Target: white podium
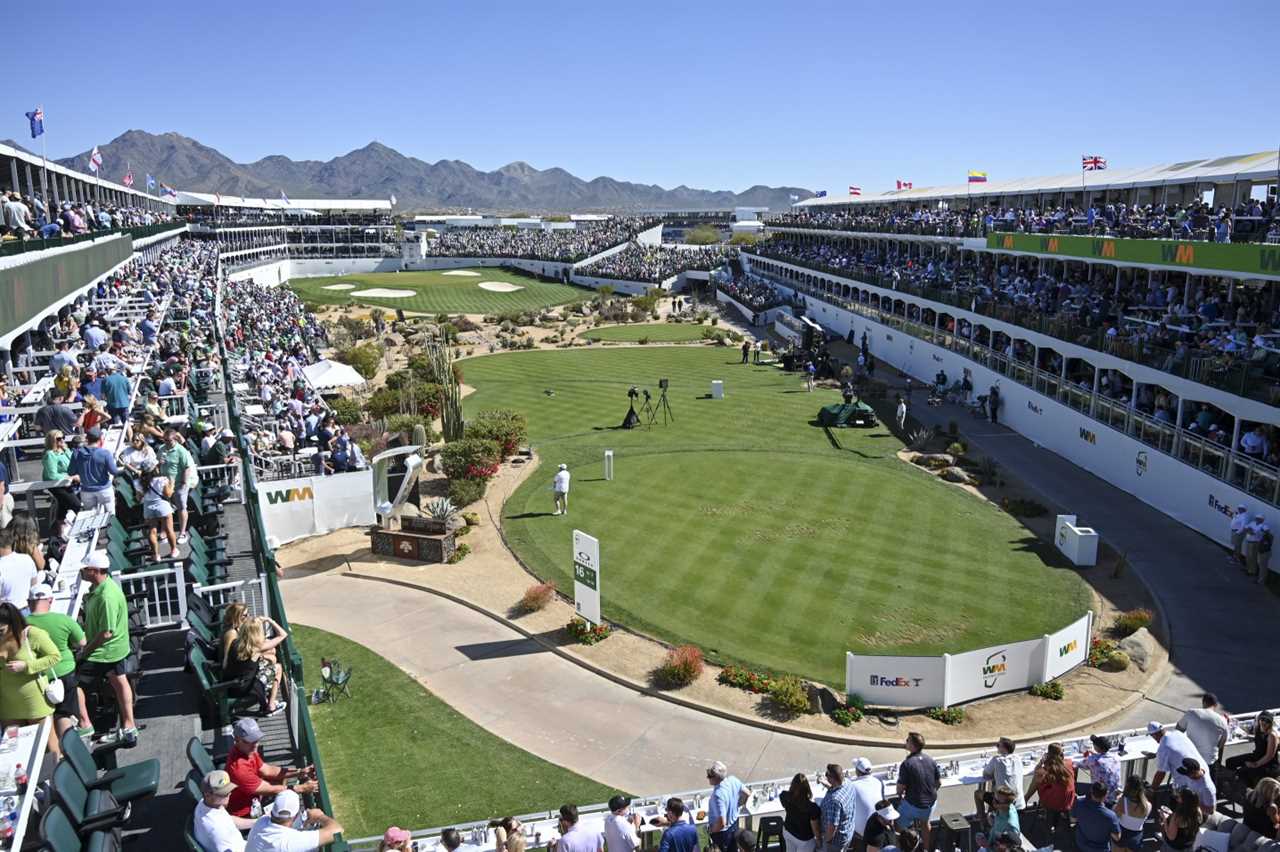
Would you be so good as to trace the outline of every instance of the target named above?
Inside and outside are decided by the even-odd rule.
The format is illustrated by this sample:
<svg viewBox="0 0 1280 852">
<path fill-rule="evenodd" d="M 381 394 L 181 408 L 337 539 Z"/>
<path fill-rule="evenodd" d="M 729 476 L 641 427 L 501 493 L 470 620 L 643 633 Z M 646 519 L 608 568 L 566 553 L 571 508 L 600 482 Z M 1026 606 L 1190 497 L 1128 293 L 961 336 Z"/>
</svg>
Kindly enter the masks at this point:
<svg viewBox="0 0 1280 852">
<path fill-rule="evenodd" d="M 711 398 L 719 400 L 724 398 L 724 389 L 722 380 L 713 380 L 711 383 Z"/>
<path fill-rule="evenodd" d="M 1055 542 L 1058 549 L 1077 567 L 1090 567 L 1097 564 L 1098 534 L 1092 528 L 1076 526 L 1077 515 L 1056 515 Z"/>
</svg>

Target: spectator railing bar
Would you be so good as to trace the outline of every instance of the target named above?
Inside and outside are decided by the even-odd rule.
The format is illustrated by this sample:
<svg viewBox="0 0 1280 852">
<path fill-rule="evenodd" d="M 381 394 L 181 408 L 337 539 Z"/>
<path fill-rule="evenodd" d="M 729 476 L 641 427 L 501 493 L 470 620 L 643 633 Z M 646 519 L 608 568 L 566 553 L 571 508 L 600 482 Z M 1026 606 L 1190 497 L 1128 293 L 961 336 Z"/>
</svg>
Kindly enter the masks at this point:
<svg viewBox="0 0 1280 852">
<path fill-rule="evenodd" d="M 170 567 L 153 569 L 125 574 L 119 573 L 113 576 L 126 596 L 146 594 L 146 601 L 144 611 L 145 625 L 147 629 L 185 624 L 187 615 L 185 574 L 180 560 L 165 559 L 156 564 L 175 563 Z"/>
<path fill-rule="evenodd" d="M 182 222 L 166 222 L 153 225 L 128 228 L 115 228 L 98 230 L 76 235 L 61 236 L 49 239 L 31 238 L 23 240 L 7 240 L 0 243 L 0 256 L 7 256 L 45 250 L 90 241 L 101 238 L 121 234 L 128 234 L 135 239 L 141 239 L 171 231 L 181 230 L 186 224 Z"/>
<path fill-rule="evenodd" d="M 216 611 L 230 603 L 237 602 L 245 604 L 253 615 L 260 616 L 269 614 L 265 577 L 259 576 L 255 579 L 239 580 L 207 585 L 194 585 L 192 590 L 206 599 Z"/>
</svg>

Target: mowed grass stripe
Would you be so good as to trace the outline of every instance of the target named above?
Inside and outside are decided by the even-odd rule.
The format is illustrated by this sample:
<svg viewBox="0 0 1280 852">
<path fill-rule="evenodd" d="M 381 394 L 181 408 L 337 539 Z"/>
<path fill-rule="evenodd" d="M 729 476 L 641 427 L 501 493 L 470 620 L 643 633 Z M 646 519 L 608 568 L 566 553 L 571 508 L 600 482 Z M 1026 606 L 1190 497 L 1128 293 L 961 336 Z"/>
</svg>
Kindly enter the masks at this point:
<svg viewBox="0 0 1280 852">
<path fill-rule="evenodd" d="M 476 276 L 452 276 L 444 273 L 457 270 L 408 271 L 294 279 L 287 283 L 303 300 L 320 304 L 358 304 L 434 314 L 440 313 L 491 314 L 534 311 L 591 298 L 595 293 L 587 288 L 540 280 L 534 276 L 494 267 L 463 270 L 477 272 Z M 366 289 L 412 290 L 413 296 L 390 298 L 352 295 Z M 487 290 L 479 286 L 483 282 L 499 282 L 521 287 L 518 291 L 504 293 Z M 351 285 L 351 289 L 337 290 L 325 289 L 337 285 Z"/>
<path fill-rule="evenodd" d="M 1026 531 L 1010 516 L 895 459 L 900 443 L 885 429 L 839 431 L 841 450 L 832 449 L 821 429 L 811 425 L 819 407 L 840 399 L 835 391 L 805 393 L 799 380 L 773 369 L 740 366 L 733 351 L 718 347 L 605 348 L 490 356 L 463 361 L 466 381 L 478 389 L 465 403 L 467 412 L 513 406 L 529 416 L 532 442 L 548 464 L 513 494 L 504 512 L 504 528 L 515 551 L 535 572 L 572 594 L 568 557 L 570 530 L 580 528 L 601 539 L 603 608 L 607 617 L 672 642 L 694 642 L 716 658 L 796 673 L 837 685 L 842 682 L 844 650 L 883 654 L 956 652 L 1053 631 L 1084 612 L 1088 591 L 1074 572 L 1052 567 L 1025 546 Z M 670 377 L 674 424 L 630 431 L 616 429 L 627 409 L 627 387 L 637 383 L 656 396 L 660 377 Z M 576 476 L 569 519 L 551 517 L 547 482 L 559 461 L 569 462 Z M 600 483 L 603 449 L 615 450 L 616 480 Z M 727 383 L 725 401 L 699 400 L 716 377 Z M 1061 604 L 1051 608 L 1018 607 L 1009 602 L 1047 597 Z"/>
</svg>

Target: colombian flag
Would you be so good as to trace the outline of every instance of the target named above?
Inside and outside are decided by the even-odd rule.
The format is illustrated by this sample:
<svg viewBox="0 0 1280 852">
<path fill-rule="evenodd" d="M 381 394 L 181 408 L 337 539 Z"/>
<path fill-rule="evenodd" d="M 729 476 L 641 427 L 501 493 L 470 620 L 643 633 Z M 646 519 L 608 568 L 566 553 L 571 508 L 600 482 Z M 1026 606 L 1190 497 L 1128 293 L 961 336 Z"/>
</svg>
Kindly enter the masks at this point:
<svg viewBox="0 0 1280 852">
<path fill-rule="evenodd" d="M 987 182 L 987 173 L 983 171 L 968 170 L 968 183 L 982 183 Z"/>
</svg>

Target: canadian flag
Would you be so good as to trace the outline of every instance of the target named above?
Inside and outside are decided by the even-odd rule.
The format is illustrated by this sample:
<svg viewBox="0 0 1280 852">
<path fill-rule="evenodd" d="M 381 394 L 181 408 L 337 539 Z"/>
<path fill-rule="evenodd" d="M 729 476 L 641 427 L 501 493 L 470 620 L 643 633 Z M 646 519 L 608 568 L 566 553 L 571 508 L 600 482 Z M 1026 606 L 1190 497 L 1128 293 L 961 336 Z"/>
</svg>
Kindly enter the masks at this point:
<svg viewBox="0 0 1280 852">
<path fill-rule="evenodd" d="M 897 190 L 910 189 L 914 188 L 912 182 L 900 180 L 896 180 L 896 186 Z"/>
</svg>

